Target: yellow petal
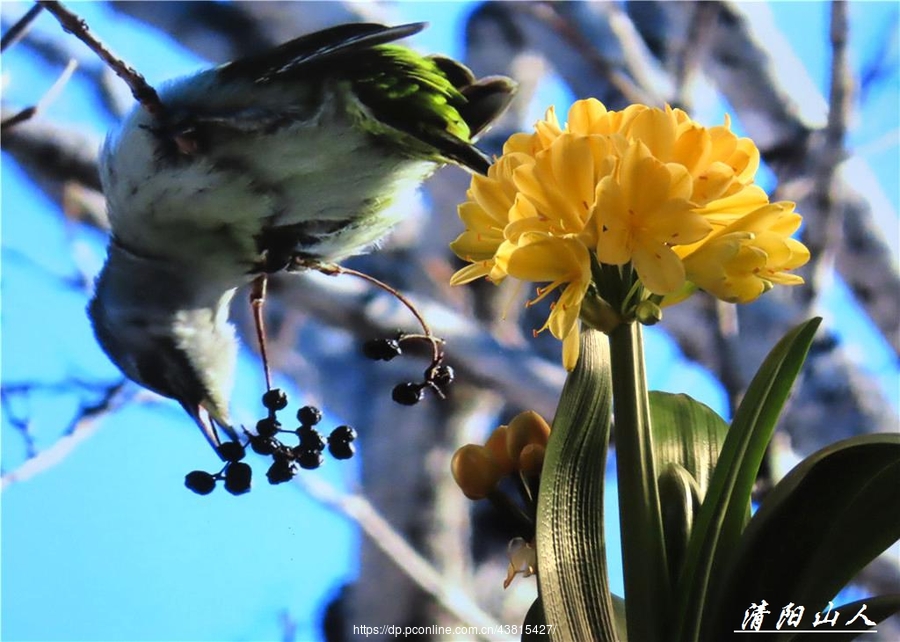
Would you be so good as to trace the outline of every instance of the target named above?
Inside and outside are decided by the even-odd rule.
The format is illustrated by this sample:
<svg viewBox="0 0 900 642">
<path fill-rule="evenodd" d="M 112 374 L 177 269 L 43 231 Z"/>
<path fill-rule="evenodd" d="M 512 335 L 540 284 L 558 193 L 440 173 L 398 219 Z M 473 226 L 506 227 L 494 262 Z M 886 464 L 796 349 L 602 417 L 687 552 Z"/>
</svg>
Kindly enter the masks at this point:
<svg viewBox="0 0 900 642">
<path fill-rule="evenodd" d="M 683 286 L 685 279 L 685 270 L 681 260 L 669 247 L 661 244 L 640 244 L 635 248 L 632 261 L 641 281 L 647 289 L 656 294 L 664 295 L 674 292 Z"/>
<path fill-rule="evenodd" d="M 605 134 L 609 124 L 608 112 L 605 106 L 598 99 L 591 98 L 577 101 L 572 105 L 568 113 L 566 130 L 581 135 L 598 134 Z"/>
<path fill-rule="evenodd" d="M 467 284 L 477 279 L 487 276 L 490 272 L 493 265 L 493 261 L 487 261 L 483 262 L 475 263 L 459 270 L 451 277 L 450 284 L 452 286 Z"/>
<path fill-rule="evenodd" d="M 654 157 L 664 162 L 672 160 L 676 137 L 676 124 L 673 114 L 657 109 L 647 109 L 637 115 L 631 123 L 629 135 L 633 140 L 640 141 Z"/>
<path fill-rule="evenodd" d="M 509 254 L 507 271 L 510 276 L 531 282 L 553 282 L 590 281 L 590 261 L 587 248 L 575 239 L 567 238 L 557 238 L 542 234 L 524 234 L 520 239 L 520 245 Z"/>
<path fill-rule="evenodd" d="M 593 219 L 597 240 L 596 252 L 599 261 L 610 265 L 623 265 L 630 260 L 632 249 L 631 218 L 628 212 L 628 208 L 622 188 L 612 177 L 604 177 L 597 186 Z"/>
<path fill-rule="evenodd" d="M 578 360 L 580 352 L 580 324 L 578 324 L 570 332 L 563 337 L 563 365 L 566 370 L 570 371 L 574 369 Z"/>
<path fill-rule="evenodd" d="M 572 282 L 567 285 L 553 307 L 546 326 L 557 339 L 564 339 L 575 328 L 578 322 L 582 304 L 589 282 L 584 280 L 579 282 Z"/>
</svg>

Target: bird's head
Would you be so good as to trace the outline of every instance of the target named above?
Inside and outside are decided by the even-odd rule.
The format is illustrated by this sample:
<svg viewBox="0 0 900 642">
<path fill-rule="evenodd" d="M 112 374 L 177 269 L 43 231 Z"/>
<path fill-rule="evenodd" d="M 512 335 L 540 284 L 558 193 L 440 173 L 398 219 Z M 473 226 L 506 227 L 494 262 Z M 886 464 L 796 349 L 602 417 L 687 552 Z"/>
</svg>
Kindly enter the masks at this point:
<svg viewBox="0 0 900 642">
<path fill-rule="evenodd" d="M 197 424 L 214 448 L 220 443 L 216 428 L 220 427 L 234 439 L 235 434 L 228 417 L 228 402 L 233 382 L 237 348 L 234 330 L 228 320 L 228 310 L 234 289 L 224 291 L 209 305 L 187 302 L 183 296 L 184 282 L 172 285 L 171 297 L 158 291 L 166 280 L 147 273 L 142 265 L 114 260 L 112 254 L 97 281 L 95 294 L 87 309 L 98 341 L 108 356 L 130 379 L 159 394 L 177 401 Z"/>
</svg>

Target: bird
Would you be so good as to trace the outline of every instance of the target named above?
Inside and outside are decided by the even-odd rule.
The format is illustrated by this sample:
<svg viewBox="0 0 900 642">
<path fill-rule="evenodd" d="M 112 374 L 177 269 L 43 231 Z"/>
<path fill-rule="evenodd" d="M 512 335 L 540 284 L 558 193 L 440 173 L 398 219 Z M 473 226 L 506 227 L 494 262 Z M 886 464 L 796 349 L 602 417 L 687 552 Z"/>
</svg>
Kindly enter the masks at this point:
<svg viewBox="0 0 900 642">
<path fill-rule="evenodd" d="M 308 34 L 261 53 L 216 66 L 159 87 L 160 110 L 136 106 L 106 138 L 100 155 L 100 174 L 111 230 L 105 262 L 97 277 L 87 311 L 98 343 L 114 364 L 133 382 L 179 403 L 215 449 L 222 443 L 219 429 L 234 441 L 239 437 L 228 412 L 239 344 L 228 315 L 235 290 L 261 276 L 306 265 L 329 264 L 375 249 L 405 213 L 397 204 L 441 165 L 455 164 L 473 173 L 486 173 L 491 160 L 473 144 L 504 112 L 516 93 L 516 82 L 500 75 L 477 79 L 465 65 L 442 55 L 422 55 L 396 41 L 423 30 L 425 22 L 393 26 L 368 23 L 350 23 Z"/>
</svg>

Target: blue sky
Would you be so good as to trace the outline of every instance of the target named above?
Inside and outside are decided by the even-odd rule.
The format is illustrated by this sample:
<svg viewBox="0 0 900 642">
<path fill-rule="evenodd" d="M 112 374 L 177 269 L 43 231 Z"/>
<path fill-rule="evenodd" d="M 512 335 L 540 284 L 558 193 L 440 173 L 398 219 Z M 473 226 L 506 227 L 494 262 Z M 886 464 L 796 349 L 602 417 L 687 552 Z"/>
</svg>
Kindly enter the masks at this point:
<svg viewBox="0 0 900 642">
<path fill-rule="evenodd" d="M 198 498 L 181 486 L 185 472 L 214 462 L 204 441 L 175 405 L 154 400 L 132 405 L 111 417 L 55 467 L 2 492 L 2 637 L 6 640 L 277 640 L 283 611 L 298 622 L 298 640 L 317 639 L 320 609 L 343 582 L 353 579 L 358 568 L 354 552 L 360 535 L 347 521 L 315 503 L 295 488 L 259 486 L 238 499 L 221 492 Z M 97 347 L 84 314 L 85 292 L 61 281 L 99 268 L 104 240 L 98 232 L 59 224 L 60 215 L 5 154 L 2 160 L 2 318 L 2 382 L 115 381 L 118 373 Z M 76 5 L 100 37 L 155 83 L 198 69 L 201 62 L 168 39 L 93 2 Z M 895 215 L 900 208 L 897 116 L 898 80 L 895 48 L 888 88 L 874 92 L 854 119 L 850 143 L 872 167 Z M 816 86 L 824 93 L 827 74 L 827 5 L 823 3 L 774 3 L 774 16 Z M 835 287 L 828 302 L 841 338 L 866 364 L 897 405 L 898 372 L 895 360 L 841 287 Z M 651 371 L 651 388 L 689 392 L 722 412 L 725 397 L 702 369 L 687 363 L 659 330 L 648 335 L 647 353 L 675 366 Z M 460 32 L 468 6 L 448 3 L 405 3 L 395 6 L 397 21 L 430 20 L 432 27 L 413 41 L 419 48 L 461 56 Z M 38 450 L 53 446 L 77 403 L 76 395 L 54 392 L 15 399 L 10 410 L 17 417 L 28 417 Z M 59 71 L 35 61 L 23 47 L 3 55 L 4 99 L 18 105 L 33 102 Z M 853 3 L 851 48 L 854 69 L 871 59 L 871 45 L 897 15 L 897 3 Z M 94 97 L 77 79 L 47 111 L 48 118 L 94 131 L 99 140 L 112 123 L 100 117 Z M 3 471 L 16 468 L 26 456 L 22 438 L 12 427 L 10 411 L 3 411 L 1 439 Z M 259 366 L 244 352 L 235 405 L 253 416 Z M 355 463 L 327 466 L 317 473 L 340 487 L 352 488 L 357 478 Z M 561 105 L 572 98 L 551 85 L 541 99 Z M 46 15 L 38 27 L 57 38 L 66 37 Z M 29 5 L 4 1 L 3 17 L 13 17 Z M 288 389 L 294 401 L 303 393 Z M 547 105 L 535 105 L 536 116 Z"/>
</svg>

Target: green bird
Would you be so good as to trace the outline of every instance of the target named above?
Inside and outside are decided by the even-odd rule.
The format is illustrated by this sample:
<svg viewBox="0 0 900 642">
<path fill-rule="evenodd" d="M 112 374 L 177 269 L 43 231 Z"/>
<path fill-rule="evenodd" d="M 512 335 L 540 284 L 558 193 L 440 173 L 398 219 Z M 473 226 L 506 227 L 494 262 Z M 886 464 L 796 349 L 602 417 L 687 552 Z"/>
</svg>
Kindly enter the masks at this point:
<svg viewBox="0 0 900 642">
<path fill-rule="evenodd" d="M 112 231 L 107 256 L 88 310 L 98 341 L 112 361 L 132 380 L 180 403 L 215 447 L 220 443 L 217 426 L 234 438 L 228 410 L 237 350 L 235 332 L 227 318 L 235 289 L 259 276 L 303 263 L 332 263 L 375 247 L 406 212 L 394 205 L 444 163 L 452 163 L 483 174 L 491 161 L 472 144 L 504 111 L 514 95 L 516 84 L 503 76 L 478 79 L 463 64 L 442 56 L 424 56 L 393 42 L 421 31 L 424 23 L 390 27 L 374 24 L 346 24 L 298 38 L 267 52 L 218 66 L 166 84 L 160 91 L 161 114 L 137 106 L 107 139 L 101 154 L 101 177 Z"/>
</svg>

